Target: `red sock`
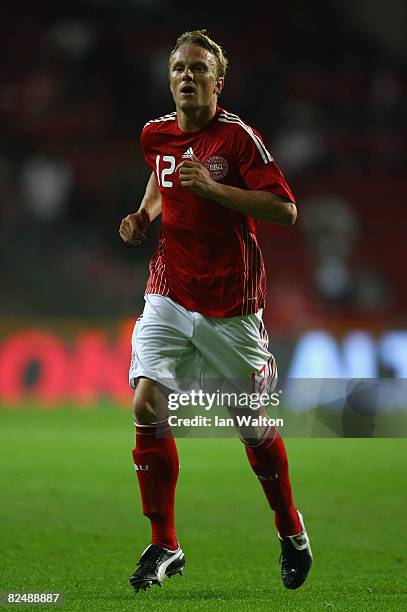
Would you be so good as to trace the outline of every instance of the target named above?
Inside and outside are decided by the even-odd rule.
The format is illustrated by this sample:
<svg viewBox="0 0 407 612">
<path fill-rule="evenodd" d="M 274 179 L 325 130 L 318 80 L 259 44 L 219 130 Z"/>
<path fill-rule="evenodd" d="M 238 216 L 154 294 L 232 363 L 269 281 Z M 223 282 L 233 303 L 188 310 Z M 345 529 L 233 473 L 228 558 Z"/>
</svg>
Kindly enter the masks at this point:
<svg viewBox="0 0 407 612">
<path fill-rule="evenodd" d="M 259 445 L 252 447 L 246 445 L 246 452 L 253 470 L 258 477 L 270 506 L 275 511 L 275 523 L 280 536 L 284 537 L 301 532 L 302 528 L 297 511 L 293 503 L 292 492 L 289 478 L 287 456 L 284 442 L 277 430 L 271 427 L 265 438 Z"/>
<path fill-rule="evenodd" d="M 133 458 L 141 493 L 143 513 L 150 519 L 152 531 L 152 543 L 157 544 L 171 550 L 175 550 L 178 546 L 174 523 L 175 490 L 179 471 L 179 465 L 177 449 L 170 429 L 167 424 L 164 431 L 162 427 L 157 438 L 157 426 L 136 426 L 136 447 L 133 451 Z"/>
</svg>

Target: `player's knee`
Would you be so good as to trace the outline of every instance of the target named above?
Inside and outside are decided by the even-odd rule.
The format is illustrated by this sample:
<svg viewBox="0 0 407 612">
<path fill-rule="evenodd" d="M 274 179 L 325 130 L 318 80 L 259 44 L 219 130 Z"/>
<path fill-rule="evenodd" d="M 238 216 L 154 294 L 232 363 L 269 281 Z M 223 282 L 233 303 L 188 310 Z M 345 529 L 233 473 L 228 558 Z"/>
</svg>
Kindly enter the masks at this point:
<svg viewBox="0 0 407 612">
<path fill-rule="evenodd" d="M 149 424 L 155 422 L 164 420 L 168 415 L 168 408 L 166 395 L 159 388 L 156 382 L 146 378 L 139 378 L 136 384 L 133 402 L 133 410 L 136 423 L 145 424 Z"/>
<path fill-rule="evenodd" d="M 146 397 L 140 394 L 140 395 L 135 394 L 133 401 L 133 411 L 136 424 L 137 423 L 143 424 L 147 424 L 157 421 L 157 416 L 156 411 L 154 403 L 151 398 Z"/>
</svg>

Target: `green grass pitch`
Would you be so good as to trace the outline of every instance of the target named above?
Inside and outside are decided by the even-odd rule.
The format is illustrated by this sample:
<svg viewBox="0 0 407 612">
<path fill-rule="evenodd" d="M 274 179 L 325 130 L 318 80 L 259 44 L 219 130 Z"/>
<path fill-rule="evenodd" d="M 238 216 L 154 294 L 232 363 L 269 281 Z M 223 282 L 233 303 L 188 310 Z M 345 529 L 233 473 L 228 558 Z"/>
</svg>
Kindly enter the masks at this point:
<svg viewBox="0 0 407 612">
<path fill-rule="evenodd" d="M 0 590 L 19 592 L 63 592 L 65 610 L 222 610 L 347 610 L 407 610 L 406 495 L 406 439 L 287 439 L 287 445 L 296 502 L 303 511 L 313 546 L 314 565 L 307 582 L 299 591 L 288 592 L 280 582 L 278 561 L 279 547 L 267 503 L 237 439 L 178 439 L 181 468 L 177 497 L 177 532 L 187 560 L 185 575 L 165 581 L 162 589 L 156 588 L 135 595 L 127 581 L 141 552 L 149 542 L 149 524 L 140 512 L 140 500 L 131 458 L 134 435 L 130 413 L 101 407 L 90 411 L 0 410 L 1 469 L 0 516 Z"/>
</svg>

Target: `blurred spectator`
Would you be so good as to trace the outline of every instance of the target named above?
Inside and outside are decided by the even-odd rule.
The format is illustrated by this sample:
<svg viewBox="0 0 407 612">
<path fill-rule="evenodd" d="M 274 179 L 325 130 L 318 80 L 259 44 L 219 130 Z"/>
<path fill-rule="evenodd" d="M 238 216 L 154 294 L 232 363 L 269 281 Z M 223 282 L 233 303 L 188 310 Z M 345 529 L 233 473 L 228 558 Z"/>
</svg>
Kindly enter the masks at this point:
<svg viewBox="0 0 407 612">
<path fill-rule="evenodd" d="M 294 177 L 302 174 L 311 168 L 318 167 L 327 155 L 327 145 L 324 130 L 324 122 L 321 110 L 315 102 L 298 99 L 292 99 L 284 103 L 284 107 L 282 125 L 276 137 L 274 146 L 278 153 L 278 161 Z"/>
<path fill-rule="evenodd" d="M 67 59 L 78 61 L 83 60 L 92 48 L 95 42 L 95 32 L 90 26 L 78 20 L 72 20 L 70 21 L 64 20 L 54 24 L 46 33 L 47 41 L 51 49 L 61 51 Z"/>
<path fill-rule="evenodd" d="M 48 157 L 43 155 L 38 155 L 28 159 L 22 167 L 21 178 L 22 187 L 27 207 L 36 218 L 45 222 L 51 222 L 60 219 L 63 215 L 66 209 L 73 182 L 73 177 L 72 172 L 69 166 L 66 162 Z"/>
<path fill-rule="evenodd" d="M 390 306 L 393 298 L 391 289 L 388 283 L 380 272 L 372 266 L 364 266 L 356 271 L 352 299 L 355 305 L 367 314 L 376 314 L 382 312 Z"/>
<path fill-rule="evenodd" d="M 346 200 L 336 195 L 327 195 L 310 198 L 303 203 L 304 210 L 302 226 L 305 232 L 309 248 L 313 256 L 314 268 L 314 278 L 318 292 L 323 299 L 338 302 L 347 300 L 350 296 L 353 282 L 350 259 L 353 247 L 358 236 L 358 221 L 352 208 Z"/>
</svg>

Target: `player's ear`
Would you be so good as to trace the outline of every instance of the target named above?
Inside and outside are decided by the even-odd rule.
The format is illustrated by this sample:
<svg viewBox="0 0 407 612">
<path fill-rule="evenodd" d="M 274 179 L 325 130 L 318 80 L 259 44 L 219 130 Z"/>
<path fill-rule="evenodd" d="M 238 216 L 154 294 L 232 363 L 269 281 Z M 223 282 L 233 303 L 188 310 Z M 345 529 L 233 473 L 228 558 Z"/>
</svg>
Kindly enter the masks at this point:
<svg viewBox="0 0 407 612">
<path fill-rule="evenodd" d="M 220 95 L 223 89 L 224 83 L 224 78 L 222 77 L 220 78 L 218 78 L 215 83 L 214 93 L 215 93 L 218 95 Z"/>
</svg>

